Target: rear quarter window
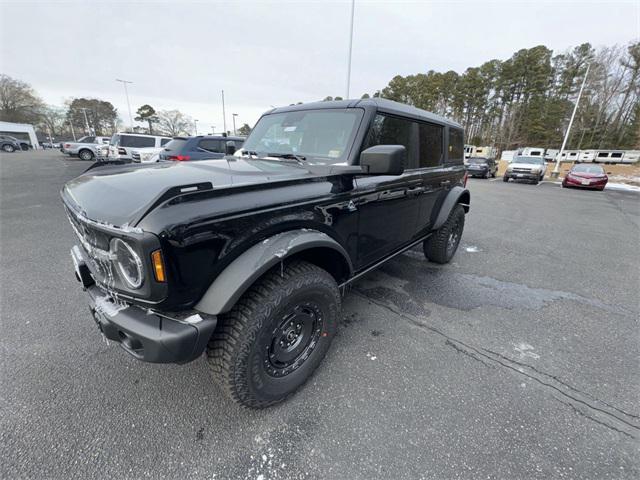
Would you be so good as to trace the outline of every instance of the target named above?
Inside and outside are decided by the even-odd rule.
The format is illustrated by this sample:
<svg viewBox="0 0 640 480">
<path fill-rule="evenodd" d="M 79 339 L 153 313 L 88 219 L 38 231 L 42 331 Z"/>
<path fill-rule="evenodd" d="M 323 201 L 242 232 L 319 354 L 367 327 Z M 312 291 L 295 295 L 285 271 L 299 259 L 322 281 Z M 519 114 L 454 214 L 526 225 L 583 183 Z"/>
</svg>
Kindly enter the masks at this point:
<svg viewBox="0 0 640 480">
<path fill-rule="evenodd" d="M 448 162 L 461 163 L 463 162 L 464 151 L 463 136 L 463 132 L 461 129 L 450 127 L 449 130 L 448 160 Z"/>
<path fill-rule="evenodd" d="M 174 152 L 183 150 L 184 147 L 187 142 L 186 140 L 182 139 L 173 139 L 166 143 L 165 148 L 166 151 L 172 151 Z"/>
<path fill-rule="evenodd" d="M 146 137 L 131 135 L 120 135 L 120 146 L 125 147 L 141 148 L 148 147 L 155 147 L 155 138 L 151 137 Z"/>
</svg>

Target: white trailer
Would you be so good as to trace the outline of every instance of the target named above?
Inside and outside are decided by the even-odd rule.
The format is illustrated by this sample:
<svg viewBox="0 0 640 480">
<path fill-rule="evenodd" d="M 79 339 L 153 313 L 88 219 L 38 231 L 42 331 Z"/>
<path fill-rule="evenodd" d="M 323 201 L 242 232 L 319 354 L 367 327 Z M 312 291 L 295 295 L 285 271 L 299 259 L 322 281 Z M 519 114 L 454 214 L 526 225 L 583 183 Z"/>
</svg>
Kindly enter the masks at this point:
<svg viewBox="0 0 640 480">
<path fill-rule="evenodd" d="M 545 152 L 544 157 L 545 161 L 551 162 L 555 161 L 557 156 L 559 152 L 559 150 L 555 149 L 546 149 Z"/>
<path fill-rule="evenodd" d="M 472 156 L 475 157 L 480 157 L 490 159 L 495 159 L 497 155 L 497 148 L 489 146 L 485 146 L 483 147 L 475 147 L 474 152 Z"/>
<path fill-rule="evenodd" d="M 622 163 L 636 163 L 640 161 L 640 150 L 628 150 L 626 151 L 625 151 L 622 159 Z"/>
<path fill-rule="evenodd" d="M 595 159 L 597 152 L 596 150 L 581 150 L 578 157 L 578 161 L 581 162 L 593 162 Z"/>
<path fill-rule="evenodd" d="M 521 156 L 538 156 L 543 157 L 544 155 L 545 150 L 544 148 L 536 147 L 524 147 L 520 153 Z"/>
<path fill-rule="evenodd" d="M 515 156 L 516 156 L 517 152 L 516 150 L 503 150 L 501 154 L 500 160 L 511 162 Z"/>
<path fill-rule="evenodd" d="M 595 162 L 600 163 L 620 163 L 622 162 L 625 151 L 619 150 L 598 150 L 595 156 Z"/>
</svg>

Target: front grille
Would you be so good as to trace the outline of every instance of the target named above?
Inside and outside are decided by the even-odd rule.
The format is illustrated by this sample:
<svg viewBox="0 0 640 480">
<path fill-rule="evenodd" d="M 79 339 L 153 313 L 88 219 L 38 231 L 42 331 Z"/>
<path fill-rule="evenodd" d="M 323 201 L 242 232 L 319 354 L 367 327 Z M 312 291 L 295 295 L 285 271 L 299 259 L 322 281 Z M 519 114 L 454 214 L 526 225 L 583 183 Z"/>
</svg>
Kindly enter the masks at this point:
<svg viewBox="0 0 640 480">
<path fill-rule="evenodd" d="M 513 168 L 512 172 L 513 171 L 515 173 L 531 173 L 533 172 L 529 169 L 525 168 Z"/>
</svg>

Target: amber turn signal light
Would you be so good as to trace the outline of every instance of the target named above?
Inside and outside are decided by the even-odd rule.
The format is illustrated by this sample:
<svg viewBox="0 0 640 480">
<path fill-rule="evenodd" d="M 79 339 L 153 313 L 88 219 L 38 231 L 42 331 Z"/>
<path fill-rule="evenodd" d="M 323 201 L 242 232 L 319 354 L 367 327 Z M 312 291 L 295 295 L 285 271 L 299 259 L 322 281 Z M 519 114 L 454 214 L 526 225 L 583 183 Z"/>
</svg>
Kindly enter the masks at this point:
<svg viewBox="0 0 640 480">
<path fill-rule="evenodd" d="M 154 273 L 155 280 L 162 283 L 166 282 L 166 278 L 161 250 L 155 250 L 151 255 Z"/>
</svg>

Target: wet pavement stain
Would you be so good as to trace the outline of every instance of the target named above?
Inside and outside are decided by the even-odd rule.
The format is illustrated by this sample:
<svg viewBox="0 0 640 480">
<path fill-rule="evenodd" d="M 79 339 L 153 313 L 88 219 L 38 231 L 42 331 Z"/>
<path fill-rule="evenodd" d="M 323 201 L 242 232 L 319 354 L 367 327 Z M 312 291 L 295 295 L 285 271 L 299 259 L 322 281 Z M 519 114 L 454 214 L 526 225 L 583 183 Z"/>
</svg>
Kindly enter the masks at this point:
<svg viewBox="0 0 640 480">
<path fill-rule="evenodd" d="M 539 310 L 547 304 L 559 300 L 569 300 L 589 305 L 608 312 L 637 317 L 636 313 L 618 306 L 610 305 L 595 299 L 585 297 L 569 292 L 530 287 L 522 284 L 499 280 L 489 277 L 457 272 L 447 267 L 433 267 L 425 261 L 418 260 L 409 255 L 403 255 L 397 260 L 392 260 L 357 283 L 354 287 L 364 295 L 394 305 L 402 311 L 409 314 L 422 317 L 428 316 L 430 312 L 427 305 L 433 303 L 450 308 L 467 311 L 484 306 L 492 306 L 508 309 Z"/>
</svg>

